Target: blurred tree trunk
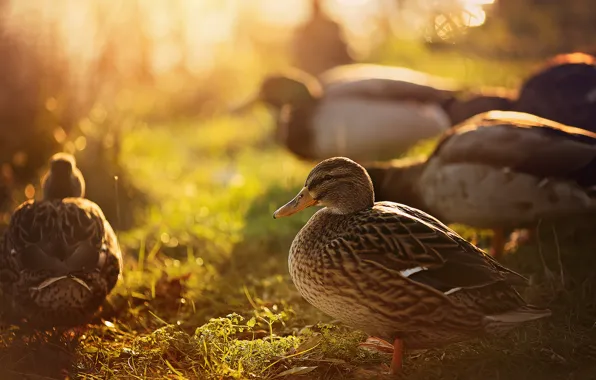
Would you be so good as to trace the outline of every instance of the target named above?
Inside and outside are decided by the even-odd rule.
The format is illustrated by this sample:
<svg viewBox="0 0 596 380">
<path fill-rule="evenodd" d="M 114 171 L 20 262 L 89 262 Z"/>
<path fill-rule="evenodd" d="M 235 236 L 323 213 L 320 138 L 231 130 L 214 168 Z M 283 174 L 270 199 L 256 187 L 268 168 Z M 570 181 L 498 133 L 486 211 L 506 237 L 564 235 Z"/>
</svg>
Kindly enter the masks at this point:
<svg viewBox="0 0 596 380">
<path fill-rule="evenodd" d="M 172 6 L 177 8 L 171 13 L 172 17 L 177 17 L 177 19 L 173 26 L 172 37 L 173 42 L 178 48 L 179 58 L 175 68 L 176 72 L 185 76 L 189 75 L 189 66 L 188 49 L 190 48 L 187 34 L 186 23 L 184 19 L 185 14 L 182 2 L 178 3 L 173 3 Z"/>
<path fill-rule="evenodd" d="M 147 21 L 142 14 L 142 8 L 140 4 L 143 0 L 135 0 L 132 4 L 134 10 L 133 13 L 137 15 L 137 21 L 133 24 L 135 28 L 131 28 L 131 33 L 135 35 L 138 45 L 136 46 L 138 58 L 135 70 L 137 79 L 143 83 L 152 83 L 154 79 L 152 67 L 152 60 L 153 48 L 151 38 L 148 34 L 147 29 L 143 26 Z"/>
</svg>

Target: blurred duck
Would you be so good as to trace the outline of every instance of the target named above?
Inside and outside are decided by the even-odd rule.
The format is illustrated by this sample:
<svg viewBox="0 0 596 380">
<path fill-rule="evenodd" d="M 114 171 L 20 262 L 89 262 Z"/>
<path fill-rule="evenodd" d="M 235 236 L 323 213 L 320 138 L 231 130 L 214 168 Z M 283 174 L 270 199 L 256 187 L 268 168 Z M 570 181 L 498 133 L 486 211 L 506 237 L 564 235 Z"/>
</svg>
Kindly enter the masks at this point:
<svg viewBox="0 0 596 380">
<path fill-rule="evenodd" d="M 259 92 L 255 97 L 237 108 L 234 112 L 243 112 L 257 102 L 263 102 L 275 111 L 277 118 L 276 139 L 301 159 L 318 160 L 340 155 L 348 156 L 357 161 L 384 159 L 397 157 L 421 140 L 437 136 L 455 124 L 479 113 L 495 109 L 508 110 L 513 104 L 507 96 L 480 94 L 463 99 L 457 99 L 459 91 L 451 81 L 404 68 L 364 64 L 355 64 L 337 67 L 323 74 L 319 80 L 305 73 L 297 72 L 286 75 L 270 76 L 263 81 Z"/>
<path fill-rule="evenodd" d="M 6 304 L 2 306 L 11 323 L 24 323 L 37 327 L 69 327 L 86 323 L 101 305 L 109 292 L 113 289 L 121 273 L 122 258 L 115 234 L 100 208 L 94 203 L 84 198 L 85 182 L 72 156 L 61 153 L 52 156 L 49 172 L 42 178 L 43 197 L 41 201 L 26 201 L 14 211 L 0 248 L 0 288 Z"/>
<path fill-rule="evenodd" d="M 419 208 L 437 217 L 445 223 L 459 223 L 478 228 L 490 228 L 495 229 L 492 251 L 495 256 L 502 254 L 504 242 L 503 229 L 527 227 L 535 227 L 540 219 L 547 221 L 585 214 L 594 214 L 596 207 L 596 134 L 577 128 L 570 127 L 529 114 L 514 112 L 492 111 L 472 118 L 446 133 L 428 159 L 405 162 L 370 163 L 366 168 L 372 179 L 378 200 L 397 201 Z"/>
<path fill-rule="evenodd" d="M 572 53 L 559 55 L 550 60 L 545 66 L 527 79 L 522 86 L 519 97 L 515 105 L 515 110 L 529 113 L 575 127 L 596 132 L 596 56 L 582 53 Z"/>
<path fill-rule="evenodd" d="M 402 348 L 430 348 L 470 339 L 477 336 L 501 334 L 523 323 L 549 316 L 551 311 L 528 306 L 512 286 L 527 285 L 527 279 L 504 267 L 435 218 L 417 209 L 391 202 L 375 202 L 371 180 L 364 168 L 352 160 L 337 157 L 322 161 L 309 174 L 303 188 L 295 198 L 274 213 L 274 218 L 289 216 L 311 206 L 323 206 L 298 233 L 290 247 L 289 270 L 294 283 L 301 295 L 315 307 L 346 324 L 393 343 L 394 351 L 391 369 L 394 374 L 402 367 Z"/>
</svg>

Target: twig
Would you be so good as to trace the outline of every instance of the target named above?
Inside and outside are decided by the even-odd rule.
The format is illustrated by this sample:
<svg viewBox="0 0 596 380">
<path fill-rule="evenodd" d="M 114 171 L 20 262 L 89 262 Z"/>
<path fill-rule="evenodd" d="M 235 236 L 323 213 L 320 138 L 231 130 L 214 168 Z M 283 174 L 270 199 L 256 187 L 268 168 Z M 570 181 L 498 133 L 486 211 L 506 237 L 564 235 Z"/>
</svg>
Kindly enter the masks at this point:
<svg viewBox="0 0 596 380">
<path fill-rule="evenodd" d="M 562 284 L 563 288 L 565 288 L 565 282 L 564 269 L 562 261 L 561 252 L 558 237 L 555 226 L 553 225 L 552 224 L 552 229 L 555 242 L 555 246 L 556 250 L 558 263 L 559 267 L 561 284 Z"/>
</svg>

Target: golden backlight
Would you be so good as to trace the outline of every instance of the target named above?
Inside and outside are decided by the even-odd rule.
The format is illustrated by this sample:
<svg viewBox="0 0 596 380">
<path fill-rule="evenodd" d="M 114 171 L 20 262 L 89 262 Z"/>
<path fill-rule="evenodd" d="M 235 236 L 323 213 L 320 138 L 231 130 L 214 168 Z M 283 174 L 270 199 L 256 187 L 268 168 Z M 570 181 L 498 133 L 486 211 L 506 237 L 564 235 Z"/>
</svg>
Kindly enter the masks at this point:
<svg viewBox="0 0 596 380">
<path fill-rule="evenodd" d="M 216 65 L 218 52 L 223 49 L 233 51 L 239 42 L 247 40 L 247 34 L 256 35 L 262 34 L 269 38 L 286 39 L 293 28 L 308 19 L 310 12 L 311 0 L 258 0 L 254 1 L 234 0 L 116 0 L 106 1 L 96 0 L 80 1 L 76 0 L 30 1 L 10 0 L 9 17 L 15 27 L 29 31 L 35 25 L 43 35 L 45 28 L 53 28 L 62 37 L 66 52 L 80 63 L 93 62 L 106 44 L 125 46 L 128 53 L 115 58 L 115 65 L 134 59 L 138 49 L 144 46 L 150 47 L 152 69 L 156 72 L 166 72 L 175 67 L 184 58 L 190 71 L 203 71 Z M 391 0 L 323 0 L 323 7 L 331 17 L 341 23 L 352 45 L 366 45 L 372 43 L 379 26 L 379 21 L 393 5 Z M 491 4 L 495 0 L 459 0 L 463 26 L 470 27 L 482 25 L 487 18 L 482 5 Z M 409 10 L 408 19 L 419 17 L 421 25 L 428 19 L 430 10 L 426 1 L 422 0 L 403 2 Z"/>
</svg>

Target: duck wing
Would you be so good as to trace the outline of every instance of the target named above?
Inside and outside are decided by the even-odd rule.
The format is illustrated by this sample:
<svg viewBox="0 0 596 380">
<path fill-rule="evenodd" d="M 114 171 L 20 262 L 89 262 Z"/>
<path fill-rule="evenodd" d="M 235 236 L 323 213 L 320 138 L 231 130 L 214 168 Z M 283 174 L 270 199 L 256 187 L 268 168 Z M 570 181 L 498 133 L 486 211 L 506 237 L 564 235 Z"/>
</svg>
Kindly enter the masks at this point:
<svg viewBox="0 0 596 380">
<path fill-rule="evenodd" d="M 67 265 L 62 261 L 52 256 L 47 253 L 37 245 L 31 244 L 17 252 L 23 269 L 38 272 L 45 271 L 50 273 L 54 276 L 62 276 L 67 275 L 69 271 Z"/>
<path fill-rule="evenodd" d="M 505 168 L 543 178 L 557 178 L 574 180 L 584 186 L 596 186 L 596 134 L 582 129 L 567 126 L 529 114 L 506 111 L 491 111 L 472 118 L 449 131 L 445 134 L 428 160 L 439 159 L 443 164 L 456 163 L 476 163 Z"/>
<path fill-rule="evenodd" d="M 326 97 L 362 97 L 372 99 L 382 99 L 407 100 L 421 102 L 435 102 L 442 103 L 451 99 L 458 93 L 459 89 L 454 82 L 444 78 L 435 77 L 424 73 L 405 68 L 366 64 L 351 64 L 337 67 L 326 72 L 321 75 L 321 80 L 324 85 Z"/>
<path fill-rule="evenodd" d="M 345 234 L 332 243 L 341 246 L 360 261 L 393 271 L 408 279 L 431 288 L 445 295 L 463 289 L 477 289 L 497 284 L 508 285 L 526 285 L 527 281 L 524 277 L 504 267 L 481 250 L 465 240 L 434 217 L 419 210 L 403 205 L 391 202 L 378 202 L 373 209 L 354 216 L 359 222 L 351 223 Z"/>
<path fill-rule="evenodd" d="M 121 254 L 113 231 L 106 220 L 100 208 L 95 203 L 83 198 L 68 198 L 60 201 L 25 202 L 15 210 L 8 228 L 5 234 L 5 248 L 3 253 L 9 261 L 14 261 L 13 265 L 18 268 L 39 271 L 45 271 L 54 275 L 62 275 L 75 272 L 89 272 L 101 268 L 105 261 L 100 258 L 108 252 L 121 264 Z M 9 254 L 14 251 L 14 255 Z"/>
<path fill-rule="evenodd" d="M 79 224 L 79 228 L 80 237 L 87 236 L 89 238 L 79 240 L 71 255 L 67 260 L 67 263 L 72 270 L 98 270 L 106 274 L 109 278 L 109 282 L 113 287 L 117 279 L 122 277 L 123 269 L 123 262 L 122 253 L 115 233 L 99 206 L 90 200 L 83 198 L 69 198 L 62 201 L 69 207 L 83 211 L 76 213 L 78 218 L 83 218 Z M 86 219 L 89 223 L 84 223 Z"/>
</svg>

